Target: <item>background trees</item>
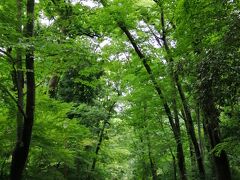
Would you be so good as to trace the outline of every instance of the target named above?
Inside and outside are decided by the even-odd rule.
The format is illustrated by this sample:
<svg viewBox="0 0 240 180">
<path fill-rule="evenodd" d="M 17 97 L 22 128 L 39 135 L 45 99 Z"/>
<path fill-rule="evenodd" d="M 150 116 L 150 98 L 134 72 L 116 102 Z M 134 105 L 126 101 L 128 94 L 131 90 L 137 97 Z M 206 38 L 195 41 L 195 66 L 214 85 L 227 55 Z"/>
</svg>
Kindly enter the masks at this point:
<svg viewBox="0 0 240 180">
<path fill-rule="evenodd" d="M 30 1 L 0 1 L 0 30 L 1 34 L 0 47 L 0 110 L 1 114 L 0 123 L 0 143 L 2 147 L 0 151 L 0 178 L 20 179 L 21 174 L 24 179 L 192 179 L 236 179 L 239 175 L 239 79 L 239 3 L 235 1 L 216 2 L 200 1 L 134 1 L 119 0 L 109 1 L 74 1 L 56 0 L 48 1 L 42 0 L 38 2 Z M 24 160 L 16 160 L 21 149 L 25 149 Z M 31 130 L 34 118 L 34 124 L 31 139 Z M 27 152 L 31 141 L 30 153 Z M 36 9 L 33 15 L 33 5 Z M 22 168 L 17 168 L 19 163 Z"/>
</svg>

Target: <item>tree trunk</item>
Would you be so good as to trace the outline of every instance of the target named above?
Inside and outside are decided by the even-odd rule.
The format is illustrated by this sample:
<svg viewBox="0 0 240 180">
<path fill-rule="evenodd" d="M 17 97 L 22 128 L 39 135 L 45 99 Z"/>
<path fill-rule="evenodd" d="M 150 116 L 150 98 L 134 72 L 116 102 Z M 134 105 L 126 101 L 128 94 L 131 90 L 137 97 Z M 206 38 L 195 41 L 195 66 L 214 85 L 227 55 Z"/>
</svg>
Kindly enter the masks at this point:
<svg viewBox="0 0 240 180">
<path fill-rule="evenodd" d="M 102 143 L 104 136 L 105 129 L 108 122 L 108 120 L 104 120 L 102 129 L 101 129 L 99 137 L 98 143 L 96 147 L 95 154 L 96 157 L 93 158 L 92 166 L 91 167 L 91 171 L 94 171 L 95 169 L 96 164 L 97 160 L 97 157 Z"/>
<path fill-rule="evenodd" d="M 189 156 L 190 154 L 189 158 L 190 157 L 191 166 L 190 170 L 191 168 L 191 173 L 194 178 L 196 167 L 196 165 L 195 154 L 192 142 L 190 137 L 188 136 L 189 151 Z"/>
<path fill-rule="evenodd" d="M 150 164 L 150 167 L 152 175 L 152 180 L 156 180 L 158 179 L 157 175 L 157 171 L 155 163 L 152 157 L 152 150 L 151 143 L 149 135 L 149 133 L 148 129 L 146 129 L 147 144 L 148 152 L 148 156 Z M 146 107 L 144 107 L 144 122 L 147 122 L 146 115 Z M 144 127 L 146 128 L 148 127 Z"/>
<path fill-rule="evenodd" d="M 157 172 L 155 164 L 153 158 L 152 160 L 151 150 L 151 146 L 149 141 L 148 144 L 148 153 L 150 164 L 151 171 L 152 175 L 152 179 L 155 180 L 159 179 L 157 177 Z"/>
<path fill-rule="evenodd" d="M 178 74 L 173 69 L 173 79 L 175 83 L 180 96 L 181 101 L 183 106 L 185 118 L 185 123 L 188 134 L 190 137 L 193 144 L 197 161 L 199 173 L 201 179 L 205 179 L 205 171 L 203 162 L 201 152 L 199 148 L 195 132 L 192 118 L 190 109 L 187 101 L 181 84 L 179 80 Z M 174 62 L 166 37 L 165 23 L 163 10 L 161 10 L 161 16 L 162 34 L 162 38 L 165 50 L 166 50 L 167 55 L 166 60 L 167 58 L 168 62 L 172 64 Z"/>
<path fill-rule="evenodd" d="M 176 159 L 173 153 L 171 151 L 173 163 L 173 179 L 176 180 L 177 180 L 177 170 Z"/>
<path fill-rule="evenodd" d="M 204 143 L 201 131 L 202 130 L 201 121 L 200 109 L 199 104 L 197 104 L 196 115 L 198 130 L 199 147 L 199 149 L 200 149 L 203 161 L 204 161 Z"/>
<path fill-rule="evenodd" d="M 26 51 L 26 65 L 27 73 L 26 71 L 27 88 L 26 109 L 24 120 L 24 123 L 21 135 L 21 145 L 16 147 L 14 151 L 12 156 L 12 160 L 10 178 L 12 180 L 18 180 L 22 179 L 22 174 L 24 170 L 28 155 L 29 151 L 30 143 L 31 139 L 33 122 L 34 118 L 35 94 L 35 90 L 34 69 L 34 51 L 32 46 L 30 46 Z M 25 34 L 26 38 L 30 38 L 33 37 L 34 19 L 34 0 L 28 0 L 27 3 L 27 19 L 26 30 Z"/>
<path fill-rule="evenodd" d="M 197 160 L 198 168 L 201 179 L 205 179 L 205 171 L 203 162 L 201 152 L 198 145 L 197 139 L 195 134 L 193 122 L 190 109 L 183 90 L 181 83 L 179 82 L 179 78 L 177 73 L 174 71 L 171 72 L 171 73 L 173 81 L 174 81 L 180 96 L 181 101 L 184 109 L 184 116 L 185 114 L 186 118 L 184 118 L 186 128 L 189 136 L 194 145 L 195 155 Z M 166 39 L 166 33 L 164 25 L 164 19 L 163 12 L 162 10 L 161 15 L 162 33 L 162 37 L 161 39 L 163 42 L 165 50 L 166 50 L 167 56 L 165 57 L 169 64 L 172 66 L 174 61 L 171 55 L 171 52 Z M 150 27 L 149 27 L 159 45 L 162 46 L 161 43 L 158 38 L 151 29 Z M 156 1 L 157 3 L 159 2 L 157 1 Z"/>
<path fill-rule="evenodd" d="M 178 165 L 180 172 L 180 178 L 183 179 L 187 179 L 186 172 L 185 162 L 185 158 L 184 154 L 183 147 L 181 139 L 181 134 L 179 121 L 178 114 L 177 106 L 175 98 L 173 100 L 173 107 L 174 111 L 175 123 L 174 122 L 175 126 L 174 125 L 175 129 L 173 130 L 175 138 L 177 145 L 177 151 Z"/>
<path fill-rule="evenodd" d="M 17 67 L 15 75 L 15 80 L 13 81 L 14 85 L 16 88 L 18 97 L 17 102 L 18 106 L 17 117 L 17 137 L 15 147 L 13 151 L 12 157 L 12 161 L 13 162 L 15 157 L 15 153 L 16 155 L 19 148 L 20 150 L 22 143 L 22 133 L 24 118 L 22 111 L 24 111 L 24 101 L 23 92 L 24 80 L 22 68 L 22 50 L 21 48 L 17 48 L 16 53 L 16 63 Z M 17 0 L 17 12 L 18 10 L 17 17 L 18 22 L 17 26 L 17 30 L 20 35 L 22 35 L 22 0 Z M 15 164 L 13 163 L 12 162 L 10 172 L 11 172 L 11 177 L 16 170 Z"/>
<path fill-rule="evenodd" d="M 202 110 L 203 110 L 206 122 L 206 129 L 208 134 L 211 147 L 211 149 L 213 149 L 220 143 L 221 143 L 220 133 L 219 120 L 219 113 L 214 101 L 214 98 L 212 90 L 212 84 L 211 80 L 208 81 L 203 82 L 202 80 L 200 89 L 202 94 L 200 100 L 201 98 L 201 102 Z M 213 153 L 213 159 L 216 171 L 216 176 L 217 180 L 231 180 L 231 173 L 227 156 L 226 151 L 222 150 L 219 155 L 217 155 Z M 204 69 L 207 70 L 207 67 Z"/>
<path fill-rule="evenodd" d="M 100 132 L 98 144 L 97 144 L 95 152 L 95 158 L 94 156 L 91 168 L 92 173 L 95 169 L 96 164 L 97 160 L 97 158 L 99 151 L 101 147 L 102 142 L 104 138 L 104 134 L 107 123 L 108 124 L 111 117 L 111 114 L 115 105 L 116 102 L 112 102 L 114 103 L 109 107 L 107 119 L 106 117 L 105 121 L 104 119 L 103 126 Z"/>
<path fill-rule="evenodd" d="M 179 82 L 178 77 L 176 77 L 176 82 L 177 86 L 180 96 L 183 105 L 185 116 L 187 118 L 183 118 L 185 119 L 185 123 L 188 134 L 189 135 L 192 142 L 194 148 L 195 154 L 197 161 L 198 168 L 200 176 L 201 179 L 205 179 L 205 170 L 203 162 L 202 156 L 197 140 L 194 128 L 194 126 L 191 114 L 188 103 L 187 102 L 185 95 L 183 91 L 180 83 Z"/>
<path fill-rule="evenodd" d="M 140 143 L 138 143 L 142 146 L 140 148 L 142 149 L 140 157 L 141 157 L 141 171 L 142 169 L 141 174 L 141 179 L 144 180 L 148 179 L 148 171 L 147 173 L 148 169 L 148 166 L 146 162 L 145 161 L 145 144 L 143 143 L 143 139 L 142 135 L 139 135 Z"/>
<path fill-rule="evenodd" d="M 126 27 L 123 23 L 118 23 L 119 26 L 128 38 L 140 59 L 141 59 L 144 66 L 148 74 L 149 75 L 154 87 L 158 94 L 160 98 L 163 102 L 164 109 L 167 116 L 169 120 L 171 126 L 173 130 L 174 135 L 177 145 L 177 149 L 178 153 L 177 153 L 179 169 L 180 169 L 181 179 L 183 180 L 187 179 L 183 164 L 185 164 L 184 159 L 184 155 L 182 147 L 180 131 L 179 132 L 180 128 L 176 128 L 172 114 L 169 106 L 166 101 L 164 97 L 161 89 L 159 84 L 158 84 L 150 66 L 149 66 L 147 62 L 147 58 L 145 56 L 138 47 L 133 37 Z"/>
<path fill-rule="evenodd" d="M 147 60 L 147 59 L 140 49 L 137 45 L 133 37 L 123 22 L 116 21 L 119 27 L 125 34 L 128 38 L 138 56 L 142 62 L 152 82 L 154 87 L 158 94 L 160 98 L 163 102 L 164 109 L 167 116 L 169 120 L 169 122 L 173 130 L 175 139 L 177 144 L 177 151 L 178 163 L 181 176 L 181 179 L 183 180 L 187 180 L 185 168 L 180 164 L 185 164 L 184 155 L 181 140 L 181 136 L 178 130 L 175 126 L 172 114 L 170 108 L 166 102 L 159 84 L 158 84 L 156 79 L 154 75 L 150 66 L 148 65 Z M 107 3 L 104 1 L 106 0 L 100 0 L 103 6 L 107 6 Z"/>
</svg>

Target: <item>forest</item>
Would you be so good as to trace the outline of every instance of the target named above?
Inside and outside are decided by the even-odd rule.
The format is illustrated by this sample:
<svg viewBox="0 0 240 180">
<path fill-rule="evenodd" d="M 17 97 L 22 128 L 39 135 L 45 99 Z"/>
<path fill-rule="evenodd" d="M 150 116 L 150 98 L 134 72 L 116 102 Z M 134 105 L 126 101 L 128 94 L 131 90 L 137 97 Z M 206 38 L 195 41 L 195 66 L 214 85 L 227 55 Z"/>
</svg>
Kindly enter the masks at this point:
<svg viewBox="0 0 240 180">
<path fill-rule="evenodd" d="M 240 180 L 240 174 L 240 0 L 60 0 L 0 0 L 0 180 L 170 180 Z"/>
</svg>

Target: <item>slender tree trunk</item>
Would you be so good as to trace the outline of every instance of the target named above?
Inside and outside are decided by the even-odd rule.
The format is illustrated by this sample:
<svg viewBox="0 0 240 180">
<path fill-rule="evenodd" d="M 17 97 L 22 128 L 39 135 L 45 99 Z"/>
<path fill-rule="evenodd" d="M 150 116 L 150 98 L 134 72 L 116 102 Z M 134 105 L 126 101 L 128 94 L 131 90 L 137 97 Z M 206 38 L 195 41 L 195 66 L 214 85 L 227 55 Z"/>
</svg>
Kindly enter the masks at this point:
<svg viewBox="0 0 240 180">
<path fill-rule="evenodd" d="M 16 73 L 17 77 L 16 83 L 18 98 L 18 104 L 21 109 L 24 109 L 24 93 L 23 95 L 24 81 L 22 63 L 22 50 L 21 48 L 17 48 L 16 56 L 17 74 Z M 24 118 L 22 113 L 18 108 L 17 119 L 17 142 L 21 143 L 22 131 L 23 124 Z M 22 0 L 17 0 L 18 18 L 17 16 L 18 21 L 17 30 L 21 36 L 22 34 Z M 20 42 L 21 42 L 20 38 L 19 41 Z"/>
<path fill-rule="evenodd" d="M 193 122 L 189 106 L 186 99 L 185 94 L 182 87 L 180 81 L 179 83 L 179 78 L 177 73 L 173 71 L 173 73 L 172 77 L 177 87 L 177 89 L 179 93 L 182 104 L 184 108 L 184 114 L 186 117 L 184 119 L 187 131 L 191 140 L 192 141 L 194 146 L 195 154 L 197 161 L 199 172 L 201 179 L 204 179 L 205 177 L 205 171 L 203 162 L 201 152 L 198 145 L 197 139 L 195 134 Z M 162 12 L 161 19 L 161 23 L 163 28 L 162 31 L 162 37 L 161 39 L 164 43 L 164 47 L 167 53 L 167 57 L 166 57 L 171 67 L 173 63 L 174 62 L 166 39 L 166 34 L 164 26 L 164 21 L 163 14 Z M 160 40 L 159 42 L 159 38 L 155 35 L 153 31 L 152 32 L 159 45 L 162 46 Z"/>
<path fill-rule="evenodd" d="M 21 48 L 17 48 L 16 53 L 16 63 L 17 67 L 15 75 L 15 80 L 13 80 L 14 85 L 16 88 L 18 97 L 17 102 L 18 106 L 17 117 L 17 137 L 15 146 L 13 151 L 12 158 L 12 162 L 10 171 L 11 177 L 12 177 L 18 167 L 16 167 L 16 163 L 13 163 L 16 155 L 18 154 L 18 150 L 21 149 L 22 143 L 22 133 L 24 118 L 22 111 L 24 111 L 24 101 L 23 92 L 24 80 L 22 68 L 22 50 Z M 18 22 L 17 27 L 17 32 L 20 34 L 18 35 L 22 35 L 22 4 L 23 6 L 22 0 L 18 0 L 16 1 L 17 5 L 17 18 Z"/>
<path fill-rule="evenodd" d="M 143 142 L 143 137 L 140 135 L 139 134 L 140 143 L 142 151 L 141 152 L 141 157 L 140 155 L 141 159 L 141 170 L 142 170 L 141 174 L 141 178 L 142 180 L 146 180 L 148 177 L 147 169 L 148 169 L 147 163 L 145 161 L 145 146 Z"/>
<path fill-rule="evenodd" d="M 167 116 L 169 120 L 171 126 L 173 130 L 174 135 L 177 145 L 177 149 L 178 153 L 177 154 L 179 166 L 181 177 L 181 179 L 187 179 L 185 170 L 181 164 L 185 164 L 184 159 L 184 155 L 181 141 L 181 137 L 178 128 L 176 128 L 172 114 L 170 108 L 166 102 L 159 84 L 158 84 L 150 66 L 149 66 L 147 62 L 147 58 L 145 56 L 138 47 L 133 37 L 129 31 L 124 24 L 120 23 L 118 23 L 119 26 L 126 35 L 131 43 L 137 54 L 142 61 L 143 64 L 146 70 L 149 75 L 154 87 L 158 94 L 160 98 L 163 102 L 164 109 Z"/>
<path fill-rule="evenodd" d="M 201 179 L 205 179 L 205 171 L 203 162 L 201 152 L 199 148 L 195 132 L 192 118 L 190 109 L 187 101 L 181 84 L 179 80 L 178 74 L 174 71 L 173 72 L 173 79 L 177 87 L 183 107 L 185 116 L 185 123 L 187 131 L 190 137 L 193 144 L 197 161 L 199 173 Z M 167 54 L 166 60 L 167 59 L 169 63 L 173 64 L 174 61 L 166 38 L 166 35 L 164 15 L 163 8 L 161 11 L 161 16 L 162 34 L 162 38 L 165 50 L 166 50 Z"/>
<path fill-rule="evenodd" d="M 157 175 L 157 171 L 155 163 L 152 157 L 152 150 L 151 141 L 149 136 L 149 132 L 147 128 L 148 127 L 145 127 L 146 129 L 147 144 L 148 152 L 148 156 L 150 164 L 151 174 L 152 172 L 152 178 L 153 180 L 157 180 L 158 179 Z M 146 108 L 148 107 L 144 106 L 144 123 L 148 122 L 147 121 L 146 114 Z"/>
<path fill-rule="evenodd" d="M 146 114 L 147 116 L 147 106 L 146 101 L 144 101 L 144 105 L 143 110 L 144 111 L 143 118 L 143 128 L 146 136 L 147 148 L 148 154 L 148 158 L 150 163 L 150 167 L 152 178 L 153 180 L 157 180 L 158 179 L 157 176 L 157 171 L 156 166 L 154 160 L 152 156 L 152 149 L 150 137 L 148 129 L 148 125 L 147 122 L 148 120 Z M 143 138 L 141 137 L 140 136 L 141 144 L 143 144 Z"/>
<path fill-rule="evenodd" d="M 192 175 L 194 175 L 195 174 L 196 166 L 195 154 L 192 142 L 190 137 L 188 136 L 189 151 L 191 165 L 191 169 L 190 167 Z"/>
<path fill-rule="evenodd" d="M 147 59 L 140 49 L 137 45 L 133 37 L 127 28 L 124 23 L 116 21 L 119 27 L 125 34 L 132 45 L 139 58 L 141 59 L 144 66 L 152 82 L 154 87 L 158 94 L 160 98 L 163 102 L 164 109 L 174 133 L 174 135 L 177 145 L 177 151 L 178 163 L 181 176 L 181 179 L 183 180 L 187 180 L 185 168 L 182 168 L 181 163 L 185 164 L 184 155 L 181 140 L 181 136 L 179 132 L 178 134 L 178 131 L 175 126 L 173 117 L 170 109 L 164 97 L 161 89 L 159 84 L 158 84 L 156 79 L 152 71 L 152 70 L 147 61 Z M 100 0 L 103 6 L 107 6 L 107 3 L 104 1 L 106 0 Z"/>
<path fill-rule="evenodd" d="M 210 140 L 208 134 L 207 127 L 207 123 L 205 118 L 203 115 L 202 127 L 203 125 L 204 135 L 204 144 L 208 153 L 211 154 L 211 149 Z M 210 176 L 215 178 L 216 176 L 216 171 L 215 164 L 213 158 L 213 156 L 209 156 L 209 159 L 208 157 L 210 164 L 210 172 L 209 174 Z"/>
<path fill-rule="evenodd" d="M 173 179 L 176 180 L 177 180 L 177 170 L 176 159 L 172 151 L 171 152 L 173 163 Z"/>
<path fill-rule="evenodd" d="M 185 97 L 185 95 L 183 91 L 180 83 L 179 82 L 178 78 L 176 76 L 176 82 L 180 96 L 183 106 L 186 119 L 185 118 L 185 123 L 188 134 L 189 135 L 192 142 L 194 148 L 195 154 L 197 161 L 198 168 L 201 179 L 205 179 L 205 170 L 203 162 L 202 156 L 197 140 L 194 128 L 194 126 L 191 114 L 189 107 L 189 106 Z"/>
<path fill-rule="evenodd" d="M 150 164 L 151 169 L 152 177 L 153 180 L 157 180 L 158 178 L 157 177 L 157 173 L 156 166 L 153 159 L 152 160 L 151 147 L 150 142 L 148 142 L 148 153 Z"/>
<path fill-rule="evenodd" d="M 175 124 L 170 126 L 175 129 L 173 130 L 174 136 L 177 146 L 177 162 L 179 170 L 180 178 L 182 180 L 184 179 L 185 180 L 187 179 L 187 177 L 185 165 L 185 158 L 183 149 L 183 145 L 182 144 L 180 131 L 179 120 L 180 119 L 176 118 L 175 123 Z M 175 164 L 174 168 L 176 168 L 175 156 L 173 154 L 171 150 L 171 147 L 170 149 L 174 162 L 174 166 Z M 174 173 L 174 178 L 177 179 L 176 174 L 176 169 L 174 169 L 175 175 Z"/>
<path fill-rule="evenodd" d="M 115 105 L 116 102 L 112 102 L 114 103 L 109 107 L 108 114 L 107 118 L 104 120 L 103 125 L 103 126 L 100 132 L 98 144 L 97 144 L 95 152 L 95 156 L 92 163 L 91 169 L 92 173 L 95 169 L 96 164 L 97 160 L 97 157 L 99 153 L 99 151 L 101 147 L 102 142 L 104 138 L 104 134 L 107 123 L 108 124 L 111 117 L 111 114 Z"/>
<path fill-rule="evenodd" d="M 202 128 L 201 123 L 202 125 L 201 120 L 200 109 L 199 104 L 197 104 L 196 115 L 198 130 L 199 147 L 201 152 L 202 158 L 204 161 L 204 148 L 202 134 L 201 132 Z"/>
<path fill-rule="evenodd" d="M 104 136 L 105 129 L 108 122 L 108 120 L 104 120 L 102 129 L 101 129 L 99 137 L 98 144 L 97 144 L 95 152 L 95 156 L 92 163 L 91 170 L 92 171 L 96 170 L 95 169 L 96 164 L 97 160 L 97 157 L 102 143 Z"/>
<path fill-rule="evenodd" d="M 203 110 L 206 122 L 206 129 L 209 137 L 211 148 L 212 149 L 213 149 L 220 143 L 221 143 L 220 133 L 219 120 L 219 113 L 214 101 L 214 98 L 212 90 L 212 84 L 211 80 L 201 81 L 200 89 L 202 94 L 200 100 L 201 98 L 201 102 L 202 110 Z M 223 149 L 220 153 L 220 155 L 215 155 L 213 152 L 213 159 L 216 170 L 216 176 L 217 180 L 231 180 L 231 173 L 229 165 L 228 158 L 226 153 Z M 207 71 L 207 64 L 205 65 L 204 63 L 205 71 Z M 202 72 L 204 77 L 204 73 L 208 73 L 206 72 Z"/>
<path fill-rule="evenodd" d="M 181 179 L 187 179 L 186 176 L 185 158 L 184 154 L 183 147 L 181 139 L 181 134 L 179 121 L 178 114 L 177 106 L 175 98 L 173 100 L 173 105 L 175 121 L 175 131 L 174 129 L 175 135 L 175 139 L 177 143 L 177 154 L 178 162 L 178 166 L 180 170 L 180 175 Z"/>
<path fill-rule="evenodd" d="M 22 174 L 24 170 L 28 155 L 29 151 L 30 143 L 31 139 L 33 122 L 34 118 L 35 94 L 35 90 L 34 69 L 34 51 L 32 46 L 30 46 L 26 51 L 26 65 L 27 73 L 26 71 L 27 88 L 26 109 L 26 117 L 24 117 L 24 123 L 21 135 L 22 140 L 21 141 L 21 145 L 16 148 L 15 149 L 12 158 L 11 171 L 10 176 L 11 180 L 18 180 L 22 179 Z M 30 38 L 33 37 L 34 19 L 34 0 L 27 0 L 27 22 L 25 30 L 26 30 L 25 34 L 26 38 Z"/>
</svg>

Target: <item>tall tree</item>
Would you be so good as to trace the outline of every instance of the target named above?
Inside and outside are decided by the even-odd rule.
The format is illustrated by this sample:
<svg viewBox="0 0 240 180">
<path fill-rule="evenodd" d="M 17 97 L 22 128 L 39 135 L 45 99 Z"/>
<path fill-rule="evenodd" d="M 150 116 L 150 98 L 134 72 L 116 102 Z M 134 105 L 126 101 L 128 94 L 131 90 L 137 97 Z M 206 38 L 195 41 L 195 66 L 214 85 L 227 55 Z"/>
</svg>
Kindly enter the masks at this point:
<svg viewBox="0 0 240 180">
<path fill-rule="evenodd" d="M 24 110 L 24 99 L 23 91 L 24 81 L 22 63 L 22 50 L 21 48 L 17 48 L 16 53 L 16 61 L 17 67 L 14 78 L 15 79 L 13 82 L 17 90 L 17 96 L 18 94 L 17 101 L 18 106 L 17 117 L 17 135 L 16 144 L 13 153 L 13 157 L 12 161 L 15 157 L 16 152 L 17 154 L 18 149 L 20 149 L 22 145 L 22 131 L 25 113 Z M 17 27 L 17 31 L 19 34 L 19 43 L 21 43 L 22 27 L 22 9 L 23 3 L 21 0 L 17 0 L 16 2 L 17 6 L 17 23 L 18 21 Z M 11 174 L 16 171 L 16 168 L 14 163 L 12 163 L 11 166 Z"/>
<path fill-rule="evenodd" d="M 222 141 L 220 133 L 221 132 L 220 119 L 221 106 L 225 106 L 222 97 L 224 97 L 226 103 L 227 101 L 223 95 L 226 91 L 234 98 L 236 91 L 228 91 L 232 87 L 236 87 L 236 85 L 225 85 L 225 78 L 232 83 L 229 77 L 233 74 L 228 70 L 229 62 L 234 70 L 235 63 L 237 58 L 238 57 L 233 55 L 236 47 L 237 47 L 235 43 L 226 44 L 225 38 L 229 32 L 231 25 L 228 23 L 233 20 L 235 15 L 234 10 L 235 2 L 220 2 L 210 3 L 204 0 L 196 3 L 188 1 L 183 1 L 179 3 L 178 18 L 179 21 L 177 27 L 177 38 L 179 42 L 182 40 L 178 49 L 182 49 L 180 52 L 182 53 L 183 57 L 188 58 L 193 61 L 188 63 L 195 66 L 192 72 L 196 78 L 197 83 L 195 87 L 197 91 L 198 100 L 204 115 L 204 120 L 212 151 L 223 142 Z M 231 172 L 226 151 L 222 150 L 218 155 L 212 153 L 214 165 L 215 165 L 215 175 L 217 179 L 231 179 Z M 228 47 L 231 46 L 233 51 L 229 51 L 224 47 Z M 183 53 L 187 49 L 188 54 Z M 180 35 L 183 31 L 185 34 Z M 225 90 L 221 89 L 225 87 Z"/>
<path fill-rule="evenodd" d="M 25 60 L 26 67 L 27 73 L 26 71 L 27 89 L 26 106 L 24 122 L 21 134 L 22 134 L 21 141 L 21 146 L 16 147 L 12 155 L 11 173 L 10 178 L 13 180 L 22 178 L 22 174 L 24 170 L 28 156 L 30 145 L 31 140 L 33 123 L 34 119 L 35 97 L 35 90 L 34 69 L 34 49 L 31 40 L 32 36 L 33 38 L 34 28 L 34 7 L 35 3 L 34 0 L 28 0 L 27 3 L 27 23 L 25 27 L 25 37 L 27 38 L 29 45 L 27 49 L 26 50 L 26 62 Z"/>
<path fill-rule="evenodd" d="M 177 151 L 178 149 L 177 155 L 178 159 L 178 163 L 181 176 L 181 179 L 187 179 L 184 164 L 184 155 L 181 140 L 180 129 L 177 127 L 176 122 L 178 120 L 174 120 L 171 110 L 167 102 L 164 97 L 163 93 L 159 84 L 156 79 L 155 75 L 154 75 L 152 70 L 148 63 L 148 59 L 143 53 L 138 46 L 132 35 L 126 26 L 124 22 L 117 20 L 116 21 L 116 22 L 118 26 L 124 33 L 127 37 L 131 44 L 146 70 L 152 83 L 160 98 L 163 102 L 163 106 L 166 114 L 168 118 L 173 131 L 177 146 L 178 146 Z M 107 3 L 103 0 L 100 2 L 105 6 L 107 6 Z"/>
<path fill-rule="evenodd" d="M 193 120 L 190 109 L 189 104 L 187 101 L 182 85 L 180 82 L 178 73 L 173 69 L 173 66 L 174 60 L 172 56 L 172 54 L 167 41 L 167 37 L 165 24 L 164 11 L 164 10 L 161 4 L 160 6 L 161 8 L 161 17 L 162 35 L 162 39 L 165 50 L 167 54 L 166 58 L 171 67 L 170 68 L 170 73 L 177 89 L 183 106 L 184 114 L 184 118 L 187 131 L 191 140 L 192 141 L 195 152 L 196 157 L 199 171 L 200 177 L 203 179 L 205 179 L 205 169 L 204 167 L 202 155 L 198 144 L 194 128 Z"/>
</svg>

